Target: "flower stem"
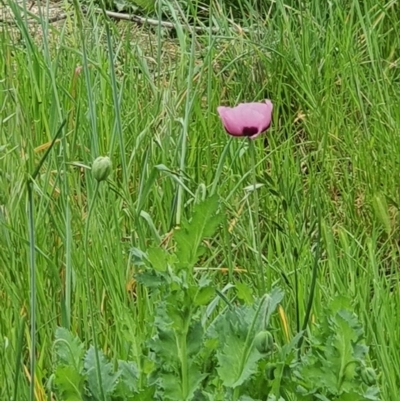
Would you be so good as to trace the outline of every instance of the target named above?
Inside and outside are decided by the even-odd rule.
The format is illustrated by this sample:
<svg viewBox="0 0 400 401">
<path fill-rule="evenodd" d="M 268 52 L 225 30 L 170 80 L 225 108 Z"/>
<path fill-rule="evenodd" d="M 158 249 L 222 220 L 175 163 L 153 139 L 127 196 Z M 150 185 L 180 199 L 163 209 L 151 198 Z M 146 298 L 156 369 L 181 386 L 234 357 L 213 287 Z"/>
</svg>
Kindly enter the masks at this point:
<svg viewBox="0 0 400 401">
<path fill-rule="evenodd" d="M 181 337 L 180 342 L 180 346 L 181 368 L 182 391 L 182 393 L 183 399 L 187 399 L 189 391 L 189 383 L 187 353 L 187 341 L 188 323 L 185 323 L 185 329 Z"/>
<path fill-rule="evenodd" d="M 232 138 L 230 137 L 220 157 L 216 172 L 211 189 L 210 194 L 211 195 L 213 195 L 216 191 L 222 171 L 224 165 L 225 159 L 227 155 L 232 142 Z"/>
<path fill-rule="evenodd" d="M 86 286 L 87 295 L 89 308 L 89 312 L 92 323 L 92 332 L 93 342 L 95 350 L 96 364 L 96 371 L 97 375 L 98 383 L 100 389 L 101 401 L 106 401 L 103 389 L 102 382 L 100 364 L 95 327 L 93 302 L 91 294 L 91 286 L 89 273 L 88 252 L 88 238 L 90 218 L 92 213 L 96 198 L 98 194 L 99 186 L 100 182 L 96 181 L 93 197 L 90 203 L 85 228 L 84 248 L 85 250 L 85 264 Z"/>
<path fill-rule="evenodd" d="M 257 277 L 257 281 L 259 293 L 260 296 L 266 293 L 266 288 L 261 249 L 261 235 L 260 230 L 259 207 L 259 201 L 257 187 L 256 162 L 256 157 L 255 146 L 253 140 L 249 139 L 249 145 L 251 157 L 252 168 L 253 190 L 255 208 L 254 212 L 255 232 L 255 247 L 257 250 L 258 263 L 257 264 L 258 272 Z M 269 284 L 271 284 L 270 280 L 269 278 Z"/>
<path fill-rule="evenodd" d="M 29 178 L 28 183 L 28 222 L 30 250 L 29 254 L 30 266 L 30 290 L 31 288 L 30 297 L 30 316 L 31 330 L 30 335 L 31 337 L 30 368 L 31 381 L 30 386 L 30 396 L 29 400 L 32 401 L 35 399 L 35 373 L 36 351 L 36 276 L 35 253 L 34 216 L 32 182 Z"/>
</svg>

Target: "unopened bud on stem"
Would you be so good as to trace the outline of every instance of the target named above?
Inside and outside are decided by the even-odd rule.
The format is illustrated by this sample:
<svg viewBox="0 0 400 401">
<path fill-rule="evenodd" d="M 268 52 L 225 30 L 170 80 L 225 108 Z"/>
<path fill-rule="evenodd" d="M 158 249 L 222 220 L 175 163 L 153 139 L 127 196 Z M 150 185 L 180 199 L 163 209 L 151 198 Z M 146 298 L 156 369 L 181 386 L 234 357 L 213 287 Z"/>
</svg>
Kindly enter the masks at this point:
<svg viewBox="0 0 400 401">
<path fill-rule="evenodd" d="M 99 182 L 105 180 L 106 180 L 110 173 L 112 168 L 112 163 L 109 157 L 105 156 L 106 157 L 99 156 L 101 157 L 96 158 L 93 163 L 92 166 L 92 174 L 95 179 Z"/>
<path fill-rule="evenodd" d="M 268 331 L 265 330 L 260 332 L 255 336 L 254 341 L 255 346 L 258 351 L 263 354 L 268 353 L 273 351 L 274 347 L 274 340 L 272 334 Z"/>
</svg>

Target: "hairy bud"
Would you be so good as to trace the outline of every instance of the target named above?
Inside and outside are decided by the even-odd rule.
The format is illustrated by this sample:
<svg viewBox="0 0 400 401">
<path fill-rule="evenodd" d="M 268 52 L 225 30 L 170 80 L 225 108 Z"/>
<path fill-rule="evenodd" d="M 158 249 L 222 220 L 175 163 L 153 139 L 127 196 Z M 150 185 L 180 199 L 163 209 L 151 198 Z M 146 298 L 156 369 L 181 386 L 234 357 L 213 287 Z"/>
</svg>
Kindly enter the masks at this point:
<svg viewBox="0 0 400 401">
<path fill-rule="evenodd" d="M 103 157 L 102 156 L 95 159 L 92 165 L 92 174 L 95 179 L 100 182 L 101 181 L 106 180 L 110 173 L 112 168 L 112 163 L 109 157 L 105 156 L 106 157 Z"/>
</svg>

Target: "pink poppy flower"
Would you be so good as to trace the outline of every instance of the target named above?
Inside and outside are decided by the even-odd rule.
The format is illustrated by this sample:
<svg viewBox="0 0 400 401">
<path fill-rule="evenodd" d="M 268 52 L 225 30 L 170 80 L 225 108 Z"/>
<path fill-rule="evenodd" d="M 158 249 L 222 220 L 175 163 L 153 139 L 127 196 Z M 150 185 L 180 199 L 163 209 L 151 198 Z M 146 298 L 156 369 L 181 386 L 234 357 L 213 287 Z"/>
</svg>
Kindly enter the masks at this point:
<svg viewBox="0 0 400 401">
<path fill-rule="evenodd" d="M 234 107 L 229 107 L 221 106 L 217 108 L 217 110 L 227 133 L 232 136 L 241 137 L 249 137 L 250 139 L 254 139 L 270 127 L 272 117 L 273 105 L 271 101 L 267 99 L 262 103 L 241 103 Z"/>
</svg>

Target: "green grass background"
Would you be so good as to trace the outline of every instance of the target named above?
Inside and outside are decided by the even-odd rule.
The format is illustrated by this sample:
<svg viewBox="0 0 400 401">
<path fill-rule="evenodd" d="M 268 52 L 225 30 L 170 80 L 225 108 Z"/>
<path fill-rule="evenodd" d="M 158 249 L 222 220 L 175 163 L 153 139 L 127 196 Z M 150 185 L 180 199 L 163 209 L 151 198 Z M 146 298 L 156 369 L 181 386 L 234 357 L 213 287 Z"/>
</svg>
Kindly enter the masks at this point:
<svg viewBox="0 0 400 401">
<path fill-rule="evenodd" d="M 67 120 L 60 139 L 53 148 L 34 185 L 36 258 L 37 336 L 36 392 L 42 401 L 52 369 L 52 345 L 56 325 L 65 325 L 89 343 L 93 323 L 98 331 L 97 342 L 110 356 L 138 357 L 141 342 L 153 335 L 149 319 L 156 307 L 148 301 L 145 290 L 132 284 L 133 265 L 129 250 L 159 244 L 171 248 L 170 233 L 190 213 L 194 201 L 216 189 L 226 209 L 226 219 L 218 234 L 207 242 L 208 251 L 198 267 L 213 269 L 207 273 L 221 289 L 228 281 L 245 283 L 249 296 L 258 290 L 252 277 L 259 261 L 257 251 L 261 247 L 268 288 L 278 284 L 286 290 L 284 308 L 292 334 L 296 329 L 294 271 L 299 275 L 300 316 L 304 316 L 309 291 L 319 215 L 321 220 L 323 248 L 312 318 L 317 322 L 322 308 L 334 295 L 348 296 L 365 327 L 374 365 L 378 369 L 383 400 L 397 400 L 400 376 L 399 208 L 400 154 L 399 14 L 397 1 L 344 1 L 291 3 L 268 1 L 261 17 L 245 2 L 241 32 L 217 3 L 210 5 L 210 22 L 220 30 L 193 34 L 179 26 L 173 39 L 162 29 L 139 28 L 131 24 L 107 22 L 97 12 L 80 16 L 70 4 L 73 14 L 56 26 L 46 22 L 47 5 L 43 3 L 41 23 L 34 29 L 14 2 L 5 3 L 14 10 L 15 25 L 2 25 L 0 36 L 0 351 L 0 399 L 9 399 L 19 376 L 18 400 L 29 399 L 30 303 L 30 276 L 26 181 L 45 152 L 40 147 L 51 141 L 62 121 Z M 268 96 L 274 103 L 273 125 L 267 134 L 268 146 L 262 139 L 255 142 L 260 225 L 255 225 L 250 152 L 245 141 L 227 138 L 216 113 L 217 105 L 262 100 Z M 93 293 L 86 294 L 84 278 L 84 235 L 88 206 L 95 188 L 88 167 L 98 155 L 109 155 L 115 164 L 109 185 L 103 184 L 90 224 L 89 261 Z M 220 274 L 218 268 L 245 268 L 249 273 Z M 95 304 L 94 322 L 89 318 L 88 296 Z M 84 66 L 78 75 L 74 68 Z"/>
</svg>

